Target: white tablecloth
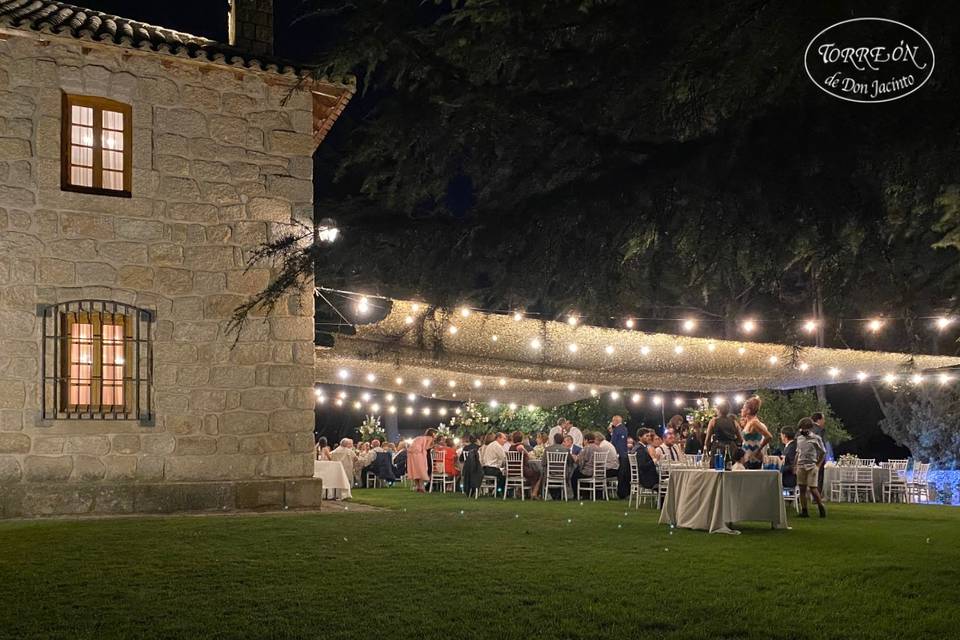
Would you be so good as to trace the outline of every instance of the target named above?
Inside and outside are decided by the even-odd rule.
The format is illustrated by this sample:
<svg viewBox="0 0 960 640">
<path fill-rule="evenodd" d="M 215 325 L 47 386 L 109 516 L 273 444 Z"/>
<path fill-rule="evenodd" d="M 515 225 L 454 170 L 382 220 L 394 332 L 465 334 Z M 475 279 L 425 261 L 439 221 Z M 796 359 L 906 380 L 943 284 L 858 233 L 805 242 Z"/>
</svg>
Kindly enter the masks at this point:
<svg viewBox="0 0 960 640">
<path fill-rule="evenodd" d="M 671 470 L 668 488 L 659 522 L 685 528 L 697 529 L 720 533 L 739 533 L 728 526 L 733 523 L 743 521 L 769 521 L 774 528 L 787 528 L 786 512 L 782 495 L 781 475 L 778 471 L 757 470 L 749 471 L 723 471 L 692 469 Z"/>
<path fill-rule="evenodd" d="M 827 464 L 824 468 L 824 476 L 823 485 L 821 492 L 825 500 L 829 500 L 831 488 L 834 482 L 838 481 L 840 472 L 839 467 L 834 464 Z M 889 470 L 878 467 L 872 467 L 872 481 L 877 502 L 882 500 L 882 483 L 889 482 L 890 476 Z"/>
<path fill-rule="evenodd" d="M 324 497 L 328 499 L 337 499 L 352 498 L 351 483 L 341 463 L 337 461 L 318 461 L 314 462 L 314 477 L 322 479 L 322 484 L 324 492 Z"/>
</svg>

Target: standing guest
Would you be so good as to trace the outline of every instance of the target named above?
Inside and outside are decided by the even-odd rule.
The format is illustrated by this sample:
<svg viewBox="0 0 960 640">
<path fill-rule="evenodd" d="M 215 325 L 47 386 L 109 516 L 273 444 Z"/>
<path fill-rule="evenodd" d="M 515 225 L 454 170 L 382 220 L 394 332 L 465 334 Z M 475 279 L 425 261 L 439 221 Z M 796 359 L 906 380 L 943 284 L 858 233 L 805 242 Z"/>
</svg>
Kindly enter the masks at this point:
<svg viewBox="0 0 960 640">
<path fill-rule="evenodd" d="M 698 421 L 694 421 L 689 434 L 684 445 L 684 454 L 689 456 L 694 455 L 701 454 L 703 450 L 703 429 L 702 422 Z"/>
<path fill-rule="evenodd" d="M 637 434 L 637 444 L 635 454 L 637 458 L 639 481 L 642 486 L 648 489 L 652 489 L 659 483 L 659 474 L 656 465 L 656 459 L 654 456 L 655 449 L 652 444 L 655 433 L 652 429 L 646 428 L 641 428 Z"/>
<path fill-rule="evenodd" d="M 539 470 L 531 463 L 530 456 L 523 443 L 524 438 L 523 433 L 519 431 L 515 431 L 511 435 L 512 444 L 509 451 L 521 452 L 523 463 L 523 476 L 525 480 L 531 487 L 531 495 L 532 499 L 538 499 L 540 486 L 541 474 Z"/>
<path fill-rule="evenodd" d="M 428 452 L 432 447 L 434 443 L 434 438 L 436 433 L 435 429 L 430 428 L 425 431 L 424 435 L 416 437 L 407 450 L 407 469 L 409 478 L 414 481 L 414 487 L 417 492 L 425 493 L 424 482 L 429 479 L 428 470 Z"/>
<path fill-rule="evenodd" d="M 618 456 L 625 456 L 627 453 L 627 447 L 628 431 L 621 415 L 614 415 L 608 428 L 610 435 L 610 442 L 616 451 Z"/>
<path fill-rule="evenodd" d="M 708 422 L 706 434 L 704 438 L 704 453 L 714 454 L 721 451 L 732 459 L 733 451 L 742 443 L 742 437 L 734 419 L 729 413 L 718 407 L 718 414 Z"/>
<path fill-rule="evenodd" d="M 485 446 L 481 454 L 481 462 L 485 476 L 492 476 L 497 477 L 498 491 L 503 491 L 505 479 L 504 472 L 506 461 L 506 451 L 504 446 L 507 442 L 507 438 L 506 434 L 502 432 L 495 433 L 494 439 Z"/>
<path fill-rule="evenodd" d="M 797 446 L 796 439 L 796 429 L 791 426 L 786 426 L 781 431 L 780 436 L 781 442 L 784 446 L 783 453 L 783 462 L 781 466 L 782 484 L 783 488 L 793 488 L 797 486 L 796 465 Z"/>
<path fill-rule="evenodd" d="M 552 438 L 554 434 L 559 433 L 565 436 L 570 435 L 573 439 L 574 446 L 579 450 L 583 445 L 583 433 L 576 427 L 572 425 L 572 422 L 564 418 L 559 418 L 556 426 L 551 429 L 548 435 L 548 440 Z"/>
<path fill-rule="evenodd" d="M 594 457 L 598 449 L 595 443 L 595 434 L 592 432 L 587 432 L 584 436 L 584 445 L 578 459 L 578 463 L 577 467 L 574 471 L 571 479 L 574 496 L 578 495 L 578 485 L 581 478 L 593 476 Z"/>
<path fill-rule="evenodd" d="M 742 426 L 741 434 L 743 442 L 744 458 L 743 463 L 746 469 L 756 470 L 762 469 L 765 448 L 772 440 L 772 436 L 766 426 L 757 417 L 761 404 L 761 399 L 754 395 L 744 403 L 741 410 Z"/>
<path fill-rule="evenodd" d="M 825 415 L 821 412 L 816 412 L 812 414 L 811 419 L 815 425 L 811 432 L 821 438 L 826 454 L 826 461 L 834 460 L 834 454 L 832 446 L 827 437 L 825 425 Z M 824 466 L 821 465 L 818 478 L 818 487 L 824 487 Z"/>
<path fill-rule="evenodd" d="M 814 424 L 811 418 L 802 418 L 798 425 L 798 435 L 796 439 L 796 460 L 795 467 L 801 507 L 800 517 L 809 518 L 807 492 L 808 487 L 818 507 L 820 518 L 826 518 L 826 512 L 818 486 L 818 472 L 825 462 L 826 451 L 822 441 L 813 431 Z"/>
<path fill-rule="evenodd" d="M 677 435 L 674 428 L 668 427 L 665 431 L 663 437 L 662 442 L 657 448 L 659 452 L 659 459 L 664 459 L 673 462 L 679 462 L 684 459 L 684 455 L 677 441 Z"/>
<path fill-rule="evenodd" d="M 320 437 L 317 442 L 316 449 L 316 460 L 328 461 L 331 460 L 330 455 L 331 451 L 326 437 Z"/>
<path fill-rule="evenodd" d="M 348 479 L 352 484 L 354 476 L 354 469 L 357 464 L 357 456 L 353 442 L 350 438 L 343 438 L 337 448 L 331 452 L 330 456 L 331 460 L 340 462 Z"/>
</svg>

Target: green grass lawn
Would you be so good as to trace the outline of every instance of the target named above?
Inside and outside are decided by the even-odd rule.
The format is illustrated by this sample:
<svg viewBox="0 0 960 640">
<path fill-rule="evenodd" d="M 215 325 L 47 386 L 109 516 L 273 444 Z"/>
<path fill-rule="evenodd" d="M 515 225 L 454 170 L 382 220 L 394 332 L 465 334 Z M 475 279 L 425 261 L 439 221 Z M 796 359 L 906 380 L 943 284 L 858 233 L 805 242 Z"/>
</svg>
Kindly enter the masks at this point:
<svg viewBox="0 0 960 640">
<path fill-rule="evenodd" d="M 355 492 L 356 501 L 383 507 L 383 511 L 222 517 L 182 517 L 104 520 L 0 522 L 0 638 L 418 638 L 503 640 L 507 638 L 881 638 L 946 638 L 960 635 L 960 509 L 930 506 L 834 505 L 827 521 L 791 519 L 792 531 L 771 531 L 768 524 L 745 525 L 741 536 L 712 535 L 656 525 L 657 513 L 648 507 L 625 512 L 625 502 L 552 503 L 465 499 L 456 495 L 416 495 L 400 488 Z"/>
</svg>

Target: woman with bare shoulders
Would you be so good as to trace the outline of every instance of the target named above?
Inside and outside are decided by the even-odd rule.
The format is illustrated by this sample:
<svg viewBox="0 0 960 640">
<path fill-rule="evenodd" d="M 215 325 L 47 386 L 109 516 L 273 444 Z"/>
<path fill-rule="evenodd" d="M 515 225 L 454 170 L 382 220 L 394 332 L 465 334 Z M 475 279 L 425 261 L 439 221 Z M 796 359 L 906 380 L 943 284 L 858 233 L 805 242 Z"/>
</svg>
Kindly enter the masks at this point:
<svg viewBox="0 0 960 640">
<path fill-rule="evenodd" d="M 759 419 L 757 415 L 761 405 L 761 398 L 754 396 L 746 401 L 741 410 L 741 433 L 743 444 L 744 457 L 742 462 L 745 468 L 755 470 L 763 468 L 764 449 L 772 440 L 771 434 L 766 426 Z"/>
</svg>

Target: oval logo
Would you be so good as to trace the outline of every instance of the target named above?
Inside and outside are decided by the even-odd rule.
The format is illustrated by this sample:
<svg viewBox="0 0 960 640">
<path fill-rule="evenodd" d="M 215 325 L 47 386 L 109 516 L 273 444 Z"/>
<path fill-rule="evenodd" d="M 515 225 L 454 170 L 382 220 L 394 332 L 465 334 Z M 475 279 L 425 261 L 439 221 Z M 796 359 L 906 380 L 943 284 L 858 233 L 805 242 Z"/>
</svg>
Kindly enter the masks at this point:
<svg viewBox="0 0 960 640">
<path fill-rule="evenodd" d="M 902 98 L 919 89 L 931 76 L 935 63 L 935 55 L 931 44 L 921 33 L 906 24 L 883 18 L 866 17 L 843 21 L 826 28 L 815 36 L 808 45 L 804 57 L 806 72 L 812 82 L 823 91 L 837 98 L 853 102 L 866 103 L 886 102 Z"/>
</svg>

